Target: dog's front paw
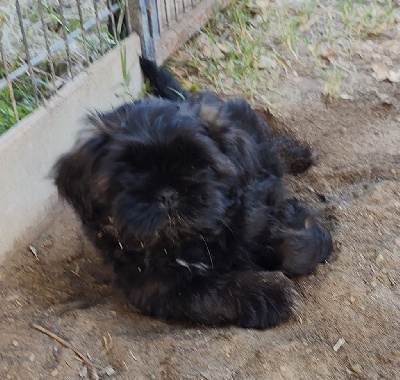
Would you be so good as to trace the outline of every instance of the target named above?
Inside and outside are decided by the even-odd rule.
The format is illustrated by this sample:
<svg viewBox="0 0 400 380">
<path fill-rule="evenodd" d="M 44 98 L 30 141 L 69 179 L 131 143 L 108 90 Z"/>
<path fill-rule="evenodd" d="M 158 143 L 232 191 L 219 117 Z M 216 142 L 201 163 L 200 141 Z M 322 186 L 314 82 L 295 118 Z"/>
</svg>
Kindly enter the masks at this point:
<svg viewBox="0 0 400 380">
<path fill-rule="evenodd" d="M 297 294 L 293 287 L 292 281 L 279 272 L 265 271 L 238 271 L 219 276 L 199 276 L 186 282 L 179 276 L 159 277 L 153 272 L 134 285 L 130 293 L 130 300 L 138 310 L 145 314 L 164 319 L 187 320 L 206 325 L 235 325 L 248 328 L 264 329 L 276 326 L 288 318 L 295 310 Z M 171 282 L 171 277 L 177 280 Z"/>
</svg>

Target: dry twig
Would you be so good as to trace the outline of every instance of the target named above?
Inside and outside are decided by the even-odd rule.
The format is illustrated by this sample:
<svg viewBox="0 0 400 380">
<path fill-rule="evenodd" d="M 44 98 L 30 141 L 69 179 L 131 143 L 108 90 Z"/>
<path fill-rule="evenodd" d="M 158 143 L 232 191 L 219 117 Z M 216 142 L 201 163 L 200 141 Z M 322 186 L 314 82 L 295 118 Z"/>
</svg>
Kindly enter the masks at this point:
<svg viewBox="0 0 400 380">
<path fill-rule="evenodd" d="M 55 340 L 63 346 L 72 350 L 75 354 L 77 356 L 86 364 L 89 370 L 89 375 L 90 379 L 95 380 L 99 380 L 99 376 L 97 372 L 96 367 L 89 359 L 76 349 L 70 344 L 67 341 L 41 326 L 33 323 L 33 327 L 37 330 L 47 335 Z"/>
</svg>

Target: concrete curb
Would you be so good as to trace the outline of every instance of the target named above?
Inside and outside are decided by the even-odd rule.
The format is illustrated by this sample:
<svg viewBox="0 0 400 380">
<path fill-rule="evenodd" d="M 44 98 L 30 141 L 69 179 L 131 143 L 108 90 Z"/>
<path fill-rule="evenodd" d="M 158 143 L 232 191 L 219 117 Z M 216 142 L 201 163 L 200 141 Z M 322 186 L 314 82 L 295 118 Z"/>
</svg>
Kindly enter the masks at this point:
<svg viewBox="0 0 400 380">
<path fill-rule="evenodd" d="M 59 156 L 70 149 L 77 137 L 77 132 L 83 128 L 82 118 L 89 109 L 108 110 L 129 100 L 122 73 L 121 48 L 126 52 L 126 68 L 130 76 L 129 91 L 136 97 L 142 89 L 143 81 L 138 58 L 140 54 L 140 38 L 136 35 L 131 35 L 119 46 L 109 52 L 60 90 L 49 102 L 27 117 L 0 137 L 0 262 L 18 241 L 37 233 L 38 226 L 42 226 L 49 211 L 56 205 L 57 199 L 56 192 L 49 175 L 52 167 Z"/>
</svg>

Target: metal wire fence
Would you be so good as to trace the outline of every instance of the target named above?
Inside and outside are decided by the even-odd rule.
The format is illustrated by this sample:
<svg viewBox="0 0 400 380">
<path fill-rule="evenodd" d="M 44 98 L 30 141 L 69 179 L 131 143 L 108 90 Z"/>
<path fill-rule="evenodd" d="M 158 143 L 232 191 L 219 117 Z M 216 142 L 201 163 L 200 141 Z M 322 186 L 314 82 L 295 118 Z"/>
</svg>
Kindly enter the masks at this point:
<svg viewBox="0 0 400 380">
<path fill-rule="evenodd" d="M 210 2 L 209 0 L 138 0 L 141 18 L 140 21 L 141 28 L 138 32 L 142 39 L 143 52 L 146 57 L 152 59 L 156 58 L 156 53 L 157 43 L 161 41 L 167 44 L 169 42 L 162 39 L 167 36 L 169 31 L 175 31 L 179 40 L 180 36 L 182 43 L 187 37 L 184 32 L 176 27 L 185 21 L 188 26 L 190 22 L 197 27 L 198 24 L 197 19 L 199 18 L 194 15 L 195 8 L 201 3 Z M 213 1 L 217 4 L 217 0 Z"/>
<path fill-rule="evenodd" d="M 149 58 L 154 58 L 156 46 L 166 32 L 172 30 L 186 18 L 190 20 L 191 13 L 200 2 L 209 0 L 14 0 L 13 4 L 0 2 L 0 134 L 42 104 L 65 84 L 134 30 L 141 36 L 143 54 Z"/>
</svg>

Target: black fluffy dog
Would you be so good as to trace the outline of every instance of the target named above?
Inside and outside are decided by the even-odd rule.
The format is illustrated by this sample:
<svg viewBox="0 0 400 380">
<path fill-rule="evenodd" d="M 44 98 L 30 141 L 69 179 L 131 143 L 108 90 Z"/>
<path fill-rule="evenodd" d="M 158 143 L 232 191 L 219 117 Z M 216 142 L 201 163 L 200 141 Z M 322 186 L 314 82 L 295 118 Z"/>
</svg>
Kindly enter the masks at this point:
<svg viewBox="0 0 400 380">
<path fill-rule="evenodd" d="M 313 161 L 312 151 L 285 137 L 274 137 L 267 123 L 242 99 L 224 101 L 208 92 L 189 95 L 167 71 L 141 58 L 142 69 L 159 98 L 148 98 L 121 107 L 112 112 L 91 114 L 88 119 L 94 128 L 90 137 L 81 143 L 70 153 L 61 158 L 55 167 L 55 182 L 59 192 L 74 208 L 82 220 L 87 232 L 106 257 L 113 261 L 118 283 L 126 292 L 134 306 L 144 314 L 166 319 L 189 320 L 197 323 L 218 325 L 233 324 L 245 327 L 264 328 L 275 326 L 290 315 L 294 308 L 297 295 L 288 276 L 309 274 L 330 255 L 332 243 L 329 233 L 316 223 L 311 212 L 294 200 L 285 198 L 281 179 L 285 170 L 285 164 L 278 152 L 288 161 L 288 170 L 296 173 L 307 169 Z"/>
</svg>

